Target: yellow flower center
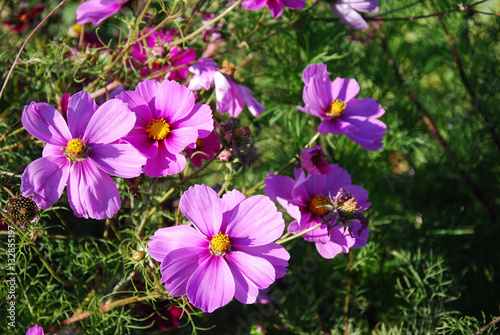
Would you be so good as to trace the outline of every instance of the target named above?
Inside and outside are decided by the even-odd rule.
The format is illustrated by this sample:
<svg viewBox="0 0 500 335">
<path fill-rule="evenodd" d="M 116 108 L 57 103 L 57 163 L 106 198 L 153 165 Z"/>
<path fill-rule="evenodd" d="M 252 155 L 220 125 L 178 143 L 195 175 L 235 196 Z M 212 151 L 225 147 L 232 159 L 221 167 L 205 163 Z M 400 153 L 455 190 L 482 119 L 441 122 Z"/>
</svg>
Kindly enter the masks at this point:
<svg viewBox="0 0 500 335">
<path fill-rule="evenodd" d="M 147 128 L 146 132 L 149 136 L 150 138 L 158 141 L 166 138 L 170 132 L 170 126 L 166 121 L 166 120 L 162 118 L 163 119 L 157 119 L 147 124 Z"/>
<path fill-rule="evenodd" d="M 68 158 L 72 161 L 82 160 L 82 159 L 86 158 L 86 154 L 85 153 L 86 149 L 84 144 L 82 140 L 78 139 L 73 139 L 67 143 L 67 147 L 65 149 L 65 153 Z"/>
<path fill-rule="evenodd" d="M 331 103 L 329 107 L 329 111 L 326 113 L 332 117 L 341 117 L 346 107 L 346 106 L 345 102 L 340 99 L 337 99 Z"/>
<path fill-rule="evenodd" d="M 353 219 L 356 210 L 362 209 L 359 206 L 358 208 L 356 199 L 353 197 L 343 203 L 342 205 L 337 208 L 339 213 L 340 219 L 344 221 L 347 221 Z"/>
<path fill-rule="evenodd" d="M 213 254 L 222 255 L 224 255 L 230 246 L 231 243 L 228 236 L 223 234 L 220 231 L 217 235 L 213 235 L 211 240 L 210 243 L 210 249 Z"/>
<path fill-rule="evenodd" d="M 323 206 L 328 204 L 329 203 L 327 199 L 322 195 L 318 195 L 312 199 L 311 200 L 309 208 L 313 213 L 321 216 L 325 214 L 329 211 L 325 208 L 321 207 L 318 206 Z"/>
</svg>

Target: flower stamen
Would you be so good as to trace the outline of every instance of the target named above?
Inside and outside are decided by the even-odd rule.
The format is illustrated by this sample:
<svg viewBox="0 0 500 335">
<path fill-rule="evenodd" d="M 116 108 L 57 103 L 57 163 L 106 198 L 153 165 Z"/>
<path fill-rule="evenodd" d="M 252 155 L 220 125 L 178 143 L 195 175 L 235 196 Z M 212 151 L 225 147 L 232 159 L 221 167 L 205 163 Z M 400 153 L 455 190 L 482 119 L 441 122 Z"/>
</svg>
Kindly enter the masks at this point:
<svg viewBox="0 0 500 335">
<path fill-rule="evenodd" d="M 337 208 L 341 220 L 344 221 L 348 221 L 353 219 L 355 214 L 357 210 L 361 209 L 361 207 L 359 207 L 358 208 L 356 198 L 352 197 L 346 201 L 340 206 Z"/>
<path fill-rule="evenodd" d="M 216 235 L 213 235 L 210 244 L 209 248 L 212 253 L 220 256 L 224 255 L 229 248 L 231 243 L 229 239 L 228 235 L 225 235 L 220 232 Z"/>
<path fill-rule="evenodd" d="M 66 147 L 64 150 L 66 157 L 68 157 L 72 162 L 76 161 L 80 161 L 86 158 L 86 148 L 82 140 L 78 139 L 72 139 L 72 140 L 68 142 Z"/>
<path fill-rule="evenodd" d="M 337 99 L 331 103 L 329 107 L 329 112 L 328 110 L 327 115 L 330 115 L 331 117 L 338 118 L 342 116 L 344 111 L 346 107 L 346 103 L 342 100 L 341 99 Z"/>
<path fill-rule="evenodd" d="M 312 199 L 311 200 L 309 208 L 313 213 L 321 216 L 325 214 L 329 211 L 325 208 L 319 206 L 323 206 L 329 203 L 327 199 L 322 195 L 318 195 Z"/>
<path fill-rule="evenodd" d="M 164 118 L 160 118 L 162 119 L 155 119 L 155 120 L 148 123 L 146 132 L 149 136 L 151 139 L 159 141 L 165 139 L 170 133 L 170 126 Z"/>
</svg>

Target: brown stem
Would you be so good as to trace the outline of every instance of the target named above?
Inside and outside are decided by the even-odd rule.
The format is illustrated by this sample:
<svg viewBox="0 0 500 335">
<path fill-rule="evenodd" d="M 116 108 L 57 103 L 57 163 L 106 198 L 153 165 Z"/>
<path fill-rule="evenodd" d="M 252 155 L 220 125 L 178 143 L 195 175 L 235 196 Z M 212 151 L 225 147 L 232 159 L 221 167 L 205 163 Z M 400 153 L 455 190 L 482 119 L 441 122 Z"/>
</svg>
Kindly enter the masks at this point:
<svg viewBox="0 0 500 335">
<path fill-rule="evenodd" d="M 460 75 L 461 80 L 466 89 L 468 93 L 472 99 L 480 115 L 481 115 L 488 126 L 489 130 L 498 149 L 500 150 L 500 140 L 496 134 L 495 129 L 491 125 L 489 118 L 482 108 L 481 102 L 477 97 L 473 88 L 465 72 L 454 38 L 452 38 L 443 20 L 440 16 L 436 16 L 446 36 L 446 39 L 449 45 L 455 62 Z M 436 6 L 433 0 L 430 1 L 431 5 L 435 11 L 437 10 Z"/>
<path fill-rule="evenodd" d="M 492 321 L 475 333 L 475 335 L 477 335 L 481 334 L 497 323 L 500 322 L 500 317 L 498 317 Z"/>
</svg>

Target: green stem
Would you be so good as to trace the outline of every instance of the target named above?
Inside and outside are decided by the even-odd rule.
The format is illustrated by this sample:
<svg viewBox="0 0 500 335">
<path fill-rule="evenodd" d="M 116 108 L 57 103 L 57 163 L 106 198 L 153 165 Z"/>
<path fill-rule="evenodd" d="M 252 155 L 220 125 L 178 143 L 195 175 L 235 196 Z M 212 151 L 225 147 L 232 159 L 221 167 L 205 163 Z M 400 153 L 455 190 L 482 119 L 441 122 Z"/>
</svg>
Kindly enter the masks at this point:
<svg viewBox="0 0 500 335">
<path fill-rule="evenodd" d="M 282 244 L 297 238 L 319 227 L 323 225 L 324 223 L 325 222 L 321 222 L 321 223 L 302 231 L 287 238 L 282 238 L 276 241 L 275 243 L 278 244 Z"/>
</svg>

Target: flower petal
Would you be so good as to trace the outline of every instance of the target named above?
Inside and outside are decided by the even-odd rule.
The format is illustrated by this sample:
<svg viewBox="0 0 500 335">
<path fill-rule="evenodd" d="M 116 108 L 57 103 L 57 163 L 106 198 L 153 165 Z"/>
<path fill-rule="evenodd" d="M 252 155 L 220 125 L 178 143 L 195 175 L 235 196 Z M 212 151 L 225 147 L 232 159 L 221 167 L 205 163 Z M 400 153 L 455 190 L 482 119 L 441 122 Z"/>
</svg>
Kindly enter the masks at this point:
<svg viewBox="0 0 500 335">
<path fill-rule="evenodd" d="M 24 197 L 34 194 L 33 199 L 42 209 L 48 208 L 56 202 L 60 197 L 66 185 L 70 171 L 70 162 L 65 156 L 49 156 L 37 159 L 28 165 L 23 174 L 21 180 L 21 190 Z"/>
<path fill-rule="evenodd" d="M 331 92 L 332 100 L 340 99 L 347 104 L 359 93 L 360 87 L 355 79 L 337 78 L 331 83 Z"/>
<path fill-rule="evenodd" d="M 247 304 L 253 304 L 256 300 L 259 293 L 259 289 L 257 287 L 253 282 L 243 275 L 241 271 L 235 265 L 230 262 L 227 262 L 232 275 L 235 282 L 235 298 L 242 303 Z"/>
<path fill-rule="evenodd" d="M 24 108 L 21 118 L 22 124 L 29 133 L 40 140 L 54 145 L 58 145 L 65 148 L 67 144 L 72 138 L 70 131 L 66 122 L 60 113 L 52 106 L 46 103 L 38 103 L 32 102 Z"/>
<path fill-rule="evenodd" d="M 267 3 L 267 0 L 245 0 L 242 2 L 242 6 L 249 10 L 254 10 L 263 8 Z"/>
<path fill-rule="evenodd" d="M 81 217 L 99 219 L 110 218 L 117 213 L 121 205 L 121 201 L 117 187 L 111 178 L 103 171 L 98 168 L 89 161 L 85 160 L 80 162 L 74 162 L 71 167 L 70 176 L 68 180 L 68 197 L 70 205 L 76 216 Z"/>
<path fill-rule="evenodd" d="M 125 136 L 133 127 L 136 121 L 136 118 L 135 114 L 131 112 L 126 103 L 117 99 L 112 99 L 107 101 L 99 107 L 91 118 L 88 124 L 84 135 L 82 139 L 84 143 L 99 144 L 105 144 L 113 142 Z"/>
<path fill-rule="evenodd" d="M 187 163 L 186 159 L 183 154 L 175 153 L 170 153 L 165 147 L 164 143 L 159 143 L 158 148 L 157 155 L 153 158 L 147 159 L 146 164 L 144 167 L 144 173 L 151 177 L 163 177 L 167 175 L 171 175 L 176 174 L 182 171 L 185 167 Z"/>
<path fill-rule="evenodd" d="M 146 158 L 142 155 L 128 143 L 124 143 L 122 144 L 106 144 L 93 146 L 88 153 L 88 160 L 90 161 L 103 171 L 112 175 L 123 178 L 132 178 L 140 175 L 143 171 L 142 166 L 146 164 Z"/>
<path fill-rule="evenodd" d="M 273 243 L 260 246 L 243 246 L 233 247 L 233 250 L 238 251 L 244 252 L 244 253 L 263 258 L 267 260 L 274 267 L 275 273 L 275 279 L 280 278 L 286 274 L 288 263 L 289 258 L 290 260 L 290 255 L 286 249 L 280 245 Z"/>
<path fill-rule="evenodd" d="M 265 185 L 264 190 L 265 194 L 276 202 L 278 197 L 288 201 L 293 199 L 292 196 L 292 190 L 295 184 L 295 180 L 290 177 L 286 176 L 282 176 L 269 173 L 265 181 Z"/>
<path fill-rule="evenodd" d="M 354 99 L 349 102 L 346 107 L 343 113 L 343 116 L 360 116 L 372 118 L 377 118 L 383 115 L 385 111 L 381 106 L 381 105 L 377 103 L 375 99 L 367 98 L 365 99 Z"/>
<path fill-rule="evenodd" d="M 162 282 L 164 282 L 169 295 L 176 297 L 184 295 L 187 293 L 187 283 L 199 267 L 202 254 L 209 255 L 211 254 L 207 249 L 192 246 L 178 249 L 169 252 L 163 260 L 161 266 Z M 198 232 L 195 233 L 200 236 Z M 194 231 L 191 227 L 190 229 Z"/>
<path fill-rule="evenodd" d="M 188 88 L 174 81 L 164 80 L 159 86 L 156 93 L 155 106 L 159 117 L 165 118 L 169 123 L 173 124 L 177 121 L 182 119 L 189 115 L 193 109 L 195 100 L 194 95 Z"/>
<path fill-rule="evenodd" d="M 210 239 L 214 235 L 218 234 L 222 220 L 222 201 L 213 189 L 203 184 L 191 186 L 183 195 L 180 200 L 179 205 L 181 211 L 194 225 L 203 235 Z"/>
<path fill-rule="evenodd" d="M 195 143 L 198 137 L 198 129 L 189 127 L 183 127 L 185 128 L 174 129 L 169 133 L 169 137 L 163 140 L 163 142 L 166 148 L 170 153 L 175 154 L 179 153 L 183 150 L 190 144 Z"/>
<path fill-rule="evenodd" d="M 157 261 L 162 262 L 167 254 L 177 249 L 193 247 L 206 248 L 208 251 L 209 241 L 190 225 L 178 225 L 180 226 L 167 227 L 158 229 L 150 239 L 151 239 L 148 243 L 148 252 L 151 256 L 151 257 Z"/>
<path fill-rule="evenodd" d="M 81 91 L 71 96 L 68 101 L 67 112 L 67 116 L 69 129 L 73 138 L 82 138 L 86 128 L 92 116 L 98 107 L 94 100 L 87 91 Z"/>
<path fill-rule="evenodd" d="M 195 104 L 191 111 L 183 118 L 177 121 L 172 123 L 173 128 L 177 128 L 190 127 L 197 129 L 198 133 L 197 138 L 204 138 L 210 135 L 214 129 L 213 116 L 211 108 L 207 105 L 203 104 Z"/>
<path fill-rule="evenodd" d="M 226 213 L 224 219 L 227 224 L 226 230 L 224 233 L 228 235 L 234 245 L 263 245 L 274 241 L 281 236 L 285 227 L 284 221 L 281 213 L 277 211 L 276 205 L 267 197 L 262 195 L 255 195 L 244 200 L 236 206 L 231 211 L 226 212 L 228 217 L 226 222 Z"/>
<path fill-rule="evenodd" d="M 211 255 L 202 263 L 188 281 L 187 286 L 187 296 L 189 300 L 194 306 L 199 308 L 206 312 L 211 313 L 216 309 L 229 303 L 235 295 L 235 283 L 230 270 L 225 260 L 221 256 Z"/>
<path fill-rule="evenodd" d="M 277 18 L 281 16 L 284 8 L 284 6 L 281 0 L 267 0 L 267 5 L 271 14 L 274 17 L 272 18 Z"/>
<path fill-rule="evenodd" d="M 242 193 L 235 189 L 234 189 L 222 195 L 222 202 L 223 206 L 222 211 L 224 212 L 232 210 L 232 209 L 242 201 L 245 200 L 245 196 Z"/>
<path fill-rule="evenodd" d="M 276 274 L 274 268 L 269 261 L 263 258 L 245 253 L 240 251 L 232 251 L 225 255 L 226 259 L 230 262 L 254 284 L 261 289 L 266 288 L 274 282 Z"/>
<path fill-rule="evenodd" d="M 328 78 L 328 82 L 329 80 L 329 76 L 327 70 L 327 65 L 323 63 L 317 63 L 309 65 L 304 69 L 302 76 L 304 83 L 307 84 L 310 80 L 311 78 L 315 76 L 319 76 L 321 78 Z"/>
</svg>

